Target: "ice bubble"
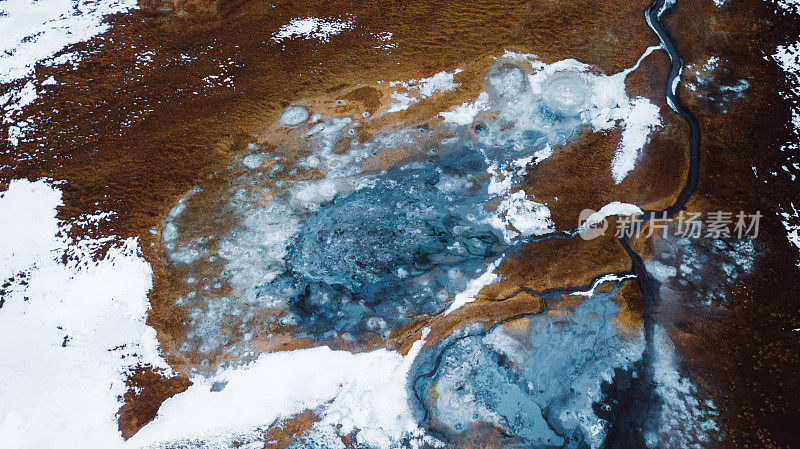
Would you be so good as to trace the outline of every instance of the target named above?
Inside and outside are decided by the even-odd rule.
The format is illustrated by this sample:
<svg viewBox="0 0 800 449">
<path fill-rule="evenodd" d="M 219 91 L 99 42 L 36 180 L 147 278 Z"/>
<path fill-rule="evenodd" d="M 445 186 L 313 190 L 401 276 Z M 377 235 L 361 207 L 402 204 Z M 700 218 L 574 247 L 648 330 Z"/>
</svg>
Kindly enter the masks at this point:
<svg viewBox="0 0 800 449">
<path fill-rule="evenodd" d="M 259 167 L 263 164 L 263 155 L 253 154 L 244 157 L 241 162 L 244 166 L 250 169 L 255 169 Z"/>
<path fill-rule="evenodd" d="M 494 67 L 490 71 L 487 86 L 487 90 L 489 94 L 495 101 L 504 102 L 510 101 L 529 90 L 530 86 L 525 72 L 515 64 L 509 62 L 505 62 Z"/>
<path fill-rule="evenodd" d="M 302 106 L 294 105 L 286 108 L 282 113 L 280 117 L 280 123 L 286 126 L 295 126 L 305 121 L 309 118 L 309 113 L 308 109 Z"/>
<path fill-rule="evenodd" d="M 559 72 L 547 78 L 543 87 L 543 99 L 546 106 L 555 113 L 568 116 L 577 115 L 586 108 L 591 95 L 591 91 L 583 79 L 577 73 L 563 72 Z"/>
<path fill-rule="evenodd" d="M 177 229 L 175 225 L 171 223 L 167 223 L 164 227 L 162 234 L 162 237 L 165 242 L 169 242 L 175 239 L 178 234 Z"/>
</svg>

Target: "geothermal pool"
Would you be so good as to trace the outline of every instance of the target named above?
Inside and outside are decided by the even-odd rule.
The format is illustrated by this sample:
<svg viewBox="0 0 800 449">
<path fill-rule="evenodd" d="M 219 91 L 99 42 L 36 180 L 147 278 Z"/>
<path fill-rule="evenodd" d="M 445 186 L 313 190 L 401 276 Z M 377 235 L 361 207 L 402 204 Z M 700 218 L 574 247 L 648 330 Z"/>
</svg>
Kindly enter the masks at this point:
<svg viewBox="0 0 800 449">
<path fill-rule="evenodd" d="M 786 31 L 796 29 L 796 7 L 750 0 L 702 2 L 376 2 L 57 1 L 45 6 L 31 0 L 13 0 L 0 7 L 0 21 L 13 31 L 0 38 L 0 108 L 0 354 L 0 433 L 9 447 L 386 449 L 791 447 L 796 437 L 797 285 L 796 114 L 798 46 Z M 741 230 L 743 216 L 764 218 L 748 237 L 720 231 L 722 223 Z M 685 216 L 708 219 L 716 212 L 729 214 L 685 234 Z"/>
<path fill-rule="evenodd" d="M 250 340 L 285 332 L 323 342 L 339 339 L 356 343 L 369 338 L 386 338 L 403 325 L 444 312 L 459 292 L 516 246 L 536 238 L 574 237 L 573 229 L 556 230 L 547 207 L 520 188 L 529 167 L 553 155 L 583 127 L 612 128 L 621 121 L 625 134 L 639 134 L 642 146 L 650 131 L 659 125 L 658 113 L 645 125 L 624 122 L 642 107 L 656 108 L 646 100 L 627 98 L 623 82 L 629 70 L 613 76 L 594 75 L 589 67 L 574 60 L 545 65 L 524 56 L 500 57 L 489 72 L 485 89 L 477 98 L 451 113 L 454 118 L 378 133 L 362 140 L 357 132 L 370 113 L 327 117 L 299 105 L 287 107 L 276 124 L 286 137 L 279 143 L 251 143 L 208 183 L 190 190 L 171 211 L 161 234 L 167 256 L 183 277 L 186 292 L 177 302 L 190 309 L 187 338 L 180 349 L 197 357 L 217 351 L 241 351 Z M 639 148 L 625 148 L 624 136 L 617 159 L 636 159 Z"/>
</svg>

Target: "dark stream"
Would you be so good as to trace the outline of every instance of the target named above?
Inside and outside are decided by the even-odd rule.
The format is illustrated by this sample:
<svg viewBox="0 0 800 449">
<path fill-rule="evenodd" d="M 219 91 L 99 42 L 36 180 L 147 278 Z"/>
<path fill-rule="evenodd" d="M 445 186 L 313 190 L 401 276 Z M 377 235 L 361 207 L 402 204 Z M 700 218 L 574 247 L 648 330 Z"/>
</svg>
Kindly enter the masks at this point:
<svg viewBox="0 0 800 449">
<path fill-rule="evenodd" d="M 643 296 L 642 324 L 644 333 L 644 350 L 641 360 L 634 362 L 629 369 L 615 369 L 613 381 L 602 384 L 603 402 L 592 405 L 595 414 L 608 422 L 603 448 L 646 448 L 644 433 L 656 423 L 659 399 L 656 393 L 653 368 L 654 344 L 654 325 L 653 310 L 659 299 L 659 284 L 648 272 L 640 255 L 631 249 L 627 236 L 619 240 L 631 260 L 633 273 Z M 683 61 L 674 44 L 671 36 L 660 21 L 662 15 L 671 5 L 665 6 L 665 0 L 654 0 L 645 12 L 645 20 L 659 39 L 671 62 L 671 69 L 665 85 L 665 97 L 671 109 L 685 119 L 689 126 L 689 148 L 690 164 L 684 186 L 672 205 L 661 211 L 646 211 L 642 218 L 644 223 L 655 218 L 673 217 L 683 209 L 698 186 L 701 134 L 697 120 L 679 99 L 677 89 L 683 67 Z M 415 377 L 410 385 L 421 410 L 421 421 L 435 434 L 446 439 L 430 419 L 435 419 L 424 398 L 419 385 L 431 381 L 439 370 L 444 354 L 462 339 L 484 336 L 508 322 L 538 315 L 547 311 L 549 302 L 560 295 L 589 287 L 571 289 L 553 289 L 545 292 L 525 291 L 541 298 L 544 306 L 541 310 L 528 312 L 497 323 L 487 329 L 466 332 L 439 345 L 422 364 L 430 366 Z M 542 414 L 553 431 L 565 440 L 563 447 L 589 447 L 581 436 L 560 434 L 548 418 L 547 410 L 543 409 Z"/>
</svg>

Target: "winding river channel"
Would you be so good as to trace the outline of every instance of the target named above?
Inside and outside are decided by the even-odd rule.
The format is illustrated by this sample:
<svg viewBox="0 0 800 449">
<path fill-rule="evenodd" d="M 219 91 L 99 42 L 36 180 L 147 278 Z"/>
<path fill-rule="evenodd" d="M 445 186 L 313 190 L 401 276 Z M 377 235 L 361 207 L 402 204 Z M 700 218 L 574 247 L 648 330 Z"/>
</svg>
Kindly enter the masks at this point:
<svg viewBox="0 0 800 449">
<path fill-rule="evenodd" d="M 630 246 L 628 237 L 620 237 L 620 242 L 631 260 L 632 267 L 629 271 L 612 275 L 616 282 L 615 290 L 627 279 L 635 277 L 644 301 L 642 320 L 644 348 L 641 358 L 627 371 L 617 370 L 613 382 L 622 385 L 615 388 L 618 394 L 621 387 L 627 390 L 616 397 L 608 397 L 615 391 L 610 386 L 604 389 L 605 400 L 622 404 L 624 409 L 605 416 L 608 426 L 602 447 L 646 447 L 643 433 L 649 421 L 658 416 L 653 413 L 658 399 L 654 392 L 654 308 L 659 300 L 659 283 L 647 270 L 641 257 Z M 645 10 L 645 21 L 661 41 L 661 47 L 669 56 L 671 67 L 665 86 L 666 100 L 671 109 L 682 117 L 689 126 L 689 167 L 684 186 L 672 205 L 661 211 L 646 211 L 642 216 L 643 223 L 658 218 L 673 217 L 683 209 L 695 191 L 698 183 L 701 139 L 700 128 L 696 119 L 680 100 L 677 93 L 683 66 L 683 61 L 669 33 L 661 23 L 661 17 L 674 3 L 669 3 L 665 0 L 656 0 Z M 421 411 L 421 422 L 428 427 L 429 431 L 441 438 L 448 439 L 434 426 L 436 412 L 431 410 L 424 392 L 426 388 L 430 389 L 447 353 L 462 341 L 491 334 L 501 327 L 513 321 L 534 317 L 549 312 L 551 302 L 561 301 L 562 295 L 588 290 L 607 274 L 595 277 L 589 285 L 573 288 L 558 288 L 540 291 L 524 288 L 505 298 L 495 300 L 504 301 L 524 292 L 541 299 L 542 308 L 512 317 L 496 323 L 486 329 L 467 331 L 451 338 L 435 347 L 435 354 L 423 359 L 420 370 L 410 383 L 413 395 Z M 542 414 L 550 429 L 563 440 L 562 447 L 582 447 L 585 443 L 583 436 L 571 436 L 557 431 L 547 410 L 543 409 Z M 561 233 L 545 237 L 565 237 Z"/>
<path fill-rule="evenodd" d="M 657 46 L 648 48 L 634 66 L 611 75 L 598 74 L 588 65 L 569 58 L 548 65 L 519 54 L 496 59 L 486 78 L 486 88 L 470 106 L 481 111 L 455 122 L 429 123 L 381 132 L 362 140 L 358 131 L 373 115 L 368 110 L 352 116 L 329 115 L 307 102 L 287 107 L 277 122 L 278 140 L 252 142 L 223 169 L 185 195 L 169 213 L 161 235 L 166 253 L 186 287 L 175 303 L 188 310 L 187 331 L 177 346 L 180 354 L 204 367 L 223 357 L 247 357 L 253 342 L 296 338 L 364 350 L 376 341 L 388 342 L 401 331 L 405 339 L 448 322 L 446 316 L 477 296 L 474 285 L 491 276 L 504 258 L 514 258 L 523 247 L 554 239 L 577 239 L 579 231 L 558 230 L 549 208 L 524 191 L 528 169 L 572 141 L 581 129 L 606 130 L 626 122 L 609 171 L 618 185 L 633 167 L 619 172 L 618 156 L 638 158 L 639 151 L 625 153 L 626 133 L 632 129 L 645 139 L 660 125 L 659 108 L 643 98 L 629 98 L 624 81 Z M 439 439 L 457 442 L 477 425 L 488 424 L 497 431 L 521 444 L 545 447 L 645 447 L 646 432 L 655 433 L 658 407 L 654 307 L 659 301 L 659 285 L 623 236 L 619 241 L 631 260 L 629 271 L 596 275 L 587 285 L 558 288 L 521 288 L 490 300 L 497 304 L 520 297 L 537 305 L 514 309 L 486 324 L 472 323 L 443 333 L 413 360 L 408 379 L 416 421 Z M 669 106 L 689 123 L 691 163 L 684 186 L 674 203 L 663 211 L 647 211 L 637 219 L 647 221 L 665 215 L 672 217 L 683 208 L 697 187 L 700 140 L 699 125 L 676 95 L 684 63 L 659 19 L 670 5 L 658 0 L 648 7 L 644 17 L 672 61 L 664 92 Z M 645 300 L 636 331 L 614 327 L 623 310 L 614 300 L 623 282 L 635 277 Z M 430 78 L 440 84 L 419 90 L 453 89 L 453 74 L 443 72 Z M 651 120 L 637 129 L 633 115 Z"/>
</svg>

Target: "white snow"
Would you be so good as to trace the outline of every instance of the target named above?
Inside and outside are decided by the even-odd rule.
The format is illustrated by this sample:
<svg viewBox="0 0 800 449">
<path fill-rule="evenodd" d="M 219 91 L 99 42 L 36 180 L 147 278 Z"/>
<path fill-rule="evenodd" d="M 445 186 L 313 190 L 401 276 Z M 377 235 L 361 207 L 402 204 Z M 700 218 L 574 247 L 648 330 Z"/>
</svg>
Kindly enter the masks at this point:
<svg viewBox="0 0 800 449">
<path fill-rule="evenodd" d="M 500 205 L 498 209 L 505 215 L 506 222 L 512 226 L 524 236 L 539 235 L 554 231 L 554 226 L 550 216 L 549 208 L 542 204 L 527 199 L 527 194 L 521 190 L 512 194 L 505 200 Z"/>
<path fill-rule="evenodd" d="M 649 140 L 650 133 L 662 125 L 659 114 L 659 108 L 648 100 L 643 98 L 636 98 L 629 103 L 629 108 L 624 124 L 624 128 L 621 141 L 612 161 L 612 176 L 616 184 L 621 183 L 630 172 L 635 168 L 637 160 L 644 146 Z"/>
<path fill-rule="evenodd" d="M 235 434 L 238 438 L 259 437 L 259 429 L 275 421 L 308 409 L 317 410 L 322 420 L 312 428 L 312 437 L 325 439 L 348 434 L 358 429 L 356 439 L 360 444 L 387 449 L 397 445 L 402 438 L 420 434 L 408 403 L 406 381 L 412 363 L 424 344 L 429 329 L 424 329 L 422 339 L 415 342 L 406 356 L 384 349 L 358 354 L 323 347 L 285 352 L 263 354 L 255 361 L 243 367 L 225 369 L 206 379 L 196 378 L 188 390 L 164 402 L 157 418 L 128 442 L 136 448 L 188 440 L 203 440 L 206 446 L 226 446 Z M 222 391 L 212 392 L 211 385 L 216 382 L 228 382 Z"/>
<path fill-rule="evenodd" d="M 584 221 L 579 228 L 579 231 L 600 223 L 608 217 L 616 215 L 625 216 L 640 215 L 644 212 L 639 207 L 633 204 L 616 201 L 603 205 L 600 210 L 589 215 Z"/>
<path fill-rule="evenodd" d="M 488 96 L 486 92 L 482 92 L 475 101 L 464 103 L 455 107 L 449 111 L 439 113 L 445 122 L 449 122 L 458 125 L 468 125 L 472 123 L 475 117 L 480 111 L 488 109 Z"/>
<path fill-rule="evenodd" d="M 29 81 L 21 86 L 13 87 L 0 97 L 0 107 L 2 107 L 3 113 L 2 123 L 8 127 L 8 135 L 7 139 L 12 146 L 17 146 L 20 140 L 25 134 L 29 123 L 19 120 L 23 109 L 35 101 L 38 95 L 37 89 L 33 81 Z"/>
<path fill-rule="evenodd" d="M 620 276 L 612 274 L 607 274 L 597 279 L 592 285 L 590 289 L 584 291 L 572 292 L 571 295 L 588 297 L 592 297 L 595 293 L 596 288 L 602 284 L 606 282 L 613 281 L 622 281 L 627 279 L 631 279 L 637 276 L 630 274 Z"/>
<path fill-rule="evenodd" d="M 702 70 L 707 71 L 712 71 L 719 67 L 720 63 L 721 62 L 719 57 L 715 56 L 711 56 L 702 66 Z"/>
<path fill-rule="evenodd" d="M 777 47 L 776 52 L 772 57 L 781 67 L 784 71 L 790 86 L 790 91 L 784 93 L 784 97 L 795 99 L 796 103 L 800 96 L 800 41 L 796 43 Z M 800 106 L 796 106 L 792 112 L 792 122 L 795 134 L 800 136 Z M 791 144 L 796 146 L 796 141 Z"/>
<path fill-rule="evenodd" d="M 398 47 L 398 43 L 393 41 L 393 32 L 381 32 L 379 33 L 372 33 L 372 35 L 380 44 L 373 46 L 373 48 L 387 51 L 387 53 L 393 49 Z"/>
<path fill-rule="evenodd" d="M 31 76 L 37 63 L 57 64 L 61 62 L 73 62 L 79 57 L 52 58 L 55 54 L 68 46 L 88 39 L 107 30 L 109 26 L 104 20 L 106 15 L 128 11 L 137 5 L 136 0 L 50 0 L 46 1 L 28 0 L 0 0 L 0 84 L 13 82 Z M 16 83 L 0 98 L 0 107 L 3 111 L 2 123 L 8 130 L 7 142 L 16 147 L 32 124 L 20 120 L 21 110 L 36 100 L 38 93 L 34 81 L 30 80 L 24 84 Z M 54 84 L 55 80 L 50 76 L 42 85 Z"/>
<path fill-rule="evenodd" d="M 493 283 L 500 278 L 494 271 L 502 260 L 502 257 L 490 264 L 486 271 L 480 276 L 469 281 L 464 291 L 460 292 L 455 296 L 454 300 L 445 312 L 445 316 L 471 302 L 473 302 L 480 291 L 484 287 Z"/>
<path fill-rule="evenodd" d="M 328 42 L 330 37 L 338 34 L 345 30 L 353 28 L 354 20 L 348 17 L 346 20 L 336 19 L 326 19 L 314 17 L 294 18 L 288 24 L 284 25 L 272 36 L 272 40 L 276 42 L 281 42 L 287 39 L 301 39 L 306 40 L 315 39 L 321 42 Z"/>
<path fill-rule="evenodd" d="M 787 237 L 790 242 L 797 247 L 800 248 L 800 213 L 793 203 L 790 203 L 788 209 L 780 213 L 782 223 L 787 232 Z M 796 261 L 796 265 L 800 268 L 800 260 Z"/>
<path fill-rule="evenodd" d="M 640 97 L 632 99 L 628 97 L 625 88 L 625 81 L 628 75 L 637 69 L 643 60 L 660 46 L 652 46 L 645 51 L 634 66 L 616 74 L 608 76 L 602 75 L 593 75 L 594 87 L 593 106 L 590 112 L 592 126 L 597 131 L 610 129 L 618 123 L 622 126 L 622 137 L 612 162 L 611 170 L 613 178 L 616 184 L 621 183 L 634 168 L 644 146 L 649 140 L 650 134 L 662 125 L 659 108 L 647 99 Z"/>
<path fill-rule="evenodd" d="M 503 235 L 507 243 L 521 235 L 525 237 L 536 235 L 536 236 L 554 232 L 555 228 L 549 208 L 543 204 L 530 200 L 524 190 L 520 190 L 507 196 L 498 206 L 498 215 L 492 218 L 491 224 Z M 509 225 L 517 231 L 506 229 Z"/>
<path fill-rule="evenodd" d="M 33 72 L 35 63 L 51 58 L 59 51 L 69 45 L 86 40 L 107 30 L 109 25 L 103 21 L 106 15 L 127 11 L 137 6 L 136 0 L 49 0 L 45 1 L 29 0 L 4 0 L 0 5 L 0 83 L 5 83 L 28 76 Z"/>
<path fill-rule="evenodd" d="M 155 331 L 145 324 L 149 303 L 146 295 L 152 284 L 152 274 L 149 264 L 140 256 L 135 238 L 120 242 L 98 261 L 93 260 L 94 241 L 72 242 L 63 235 L 69 225 L 56 219 L 56 209 L 61 203 L 61 192 L 46 182 L 11 181 L 9 189 L 0 196 L 0 279 L 7 280 L 14 276 L 0 311 L 0 354 L 0 431 L 4 446 L 17 449 L 51 447 L 118 447 L 122 442 L 114 417 L 121 405 L 117 397 L 125 392 L 123 372 L 141 362 L 168 369 L 159 355 Z M 60 257 L 67 253 L 73 259 L 65 265 Z"/>
<path fill-rule="evenodd" d="M 454 81 L 454 75 L 463 71 L 462 67 L 450 72 L 440 72 L 428 78 L 423 78 L 419 80 L 419 91 L 422 98 L 426 98 L 431 96 L 435 93 L 453 90 L 457 88 L 459 84 Z"/>
<path fill-rule="evenodd" d="M 454 76 L 464 70 L 462 68 L 458 68 L 451 72 L 442 71 L 426 78 L 417 79 L 413 79 L 406 81 L 395 81 L 389 82 L 389 86 L 398 89 L 389 95 L 392 100 L 388 106 L 387 111 L 389 113 L 401 111 L 407 109 L 413 104 L 418 102 L 422 99 L 428 98 L 439 92 L 455 90 L 460 84 L 454 81 Z"/>
<path fill-rule="evenodd" d="M 55 216 L 55 207 L 60 204 L 60 192 L 51 188 L 44 183 L 13 182 L 7 192 L 0 194 L 0 216 L 2 220 L 2 232 L 0 232 L 0 279 L 5 280 L 16 273 L 34 265 L 36 261 L 47 257 L 53 246 L 51 240 L 60 228 Z"/>
<path fill-rule="evenodd" d="M 417 98 L 410 95 L 406 92 L 393 92 L 389 94 L 392 100 L 387 109 L 387 112 L 390 113 L 397 112 L 408 109 L 411 105 L 419 101 Z"/>
<path fill-rule="evenodd" d="M 674 6 L 677 0 L 665 0 L 665 1 L 658 13 L 659 18 L 660 17 L 669 9 L 673 6 Z M 717 1 L 719 0 L 715 0 L 715 2 Z"/>
<path fill-rule="evenodd" d="M 781 150 L 788 153 L 787 157 L 792 157 L 797 151 L 800 138 L 800 41 L 793 44 L 778 46 L 772 59 L 779 64 L 784 71 L 789 85 L 789 91 L 782 93 L 785 98 L 793 101 L 792 116 L 793 139 L 784 145 Z M 781 213 L 782 222 L 787 232 L 787 237 L 791 243 L 800 249 L 800 214 L 793 202 L 783 206 Z M 782 8 L 795 13 L 800 12 L 800 2 L 795 1 L 791 2 L 778 2 Z M 795 263 L 800 267 L 800 259 Z M 791 173 L 792 179 L 795 180 L 795 175 Z M 796 169 L 796 165 L 791 166 Z"/>
<path fill-rule="evenodd" d="M 775 2 L 777 6 L 783 10 L 795 13 L 800 13 L 800 0 L 778 0 Z"/>
<path fill-rule="evenodd" d="M 511 189 L 514 181 L 513 176 L 507 174 L 500 168 L 498 163 L 494 162 L 487 170 L 491 177 L 489 185 L 487 187 L 487 192 L 491 195 L 506 195 Z"/>
</svg>

